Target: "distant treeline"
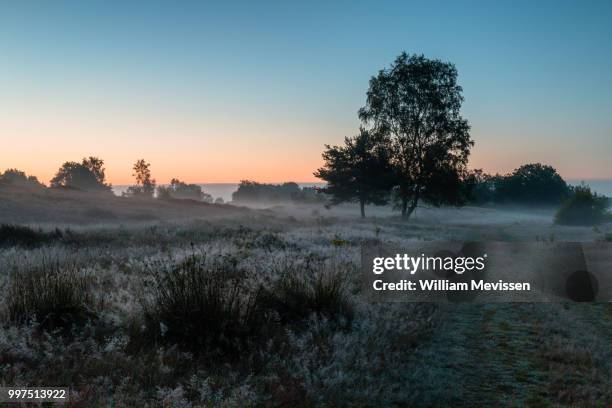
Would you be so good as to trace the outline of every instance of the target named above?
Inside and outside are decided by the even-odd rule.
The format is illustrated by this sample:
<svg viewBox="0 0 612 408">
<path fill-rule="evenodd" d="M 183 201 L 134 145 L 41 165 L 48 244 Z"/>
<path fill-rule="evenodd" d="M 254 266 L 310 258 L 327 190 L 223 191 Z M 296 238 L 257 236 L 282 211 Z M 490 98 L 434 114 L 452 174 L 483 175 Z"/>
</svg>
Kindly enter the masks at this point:
<svg viewBox="0 0 612 408">
<path fill-rule="evenodd" d="M 25 172 L 15 169 L 7 169 L 4 173 L 0 173 L 0 186 L 13 186 L 32 189 L 43 189 L 48 188 L 112 194 L 112 185 L 106 179 L 104 161 L 97 157 L 91 156 L 87 158 L 83 158 L 81 162 L 65 162 L 58 170 L 49 183 L 49 187 L 40 182 L 35 176 L 28 176 Z M 134 164 L 133 169 L 136 183 L 128 188 L 122 196 L 148 199 L 157 198 L 162 200 L 179 199 L 189 199 L 209 203 L 213 203 L 213 197 L 209 194 L 205 193 L 199 185 L 185 183 L 174 177 L 168 186 L 157 186 L 156 181 L 151 175 L 150 164 L 141 158 Z M 223 198 L 217 198 L 216 203 L 223 203 Z"/>
<path fill-rule="evenodd" d="M 232 201 L 238 203 L 266 203 L 268 204 L 289 202 L 310 203 L 322 203 L 326 201 L 325 196 L 318 191 L 316 187 L 305 187 L 301 188 L 296 182 L 288 182 L 281 184 L 265 184 L 247 180 L 242 180 L 239 185 L 237 191 L 232 194 Z"/>
<path fill-rule="evenodd" d="M 513 204 L 547 206 L 557 206 L 572 194 L 572 190 L 552 166 L 535 163 L 523 165 L 507 175 L 489 175 L 480 170 L 476 170 L 469 173 L 465 180 L 469 201 L 474 204 Z"/>
<path fill-rule="evenodd" d="M 561 177 L 553 167 L 537 163 L 523 165 L 510 174 L 504 175 L 489 175 L 479 170 L 470 172 L 465 181 L 469 202 L 476 205 L 499 204 L 536 206 L 545 207 L 558 207 L 555 217 L 555 223 L 570 225 L 595 225 L 612 220 L 612 216 L 607 210 L 611 204 L 610 198 L 601 196 L 591 190 L 588 185 L 569 186 Z"/>
<path fill-rule="evenodd" d="M 44 189 L 48 188 L 112 194 L 112 185 L 106 181 L 104 160 L 92 156 L 79 162 L 65 162 L 50 181 L 49 187 L 40 182 L 35 176 L 29 176 L 22 171 L 15 169 L 9 169 L 0 174 L 0 186 L 14 186 L 33 189 Z M 194 184 L 188 184 L 174 177 L 167 186 L 157 185 L 156 181 L 152 176 L 149 163 L 141 159 L 136 162 L 133 167 L 135 184 L 129 187 L 122 195 L 129 198 L 169 200 L 174 199 L 186 199 L 211 203 L 223 204 L 223 198 L 219 197 L 215 199 L 209 194 L 203 191 L 201 186 Z M 271 184 L 263 184 L 252 181 L 245 180 L 240 183 L 237 191 L 232 194 L 233 201 L 239 203 L 263 203 L 268 204 L 292 202 L 307 203 L 323 203 L 327 200 L 324 194 L 320 193 L 316 187 L 307 187 L 301 188 L 297 183 L 289 182 L 277 185 Z"/>
</svg>

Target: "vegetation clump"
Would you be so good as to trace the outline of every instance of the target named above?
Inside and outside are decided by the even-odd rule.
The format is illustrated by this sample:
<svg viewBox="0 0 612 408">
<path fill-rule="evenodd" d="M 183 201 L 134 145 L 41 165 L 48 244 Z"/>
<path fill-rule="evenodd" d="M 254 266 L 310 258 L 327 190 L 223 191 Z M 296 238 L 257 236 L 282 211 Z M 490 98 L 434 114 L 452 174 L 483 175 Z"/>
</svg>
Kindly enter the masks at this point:
<svg viewBox="0 0 612 408">
<path fill-rule="evenodd" d="M 203 192 L 201 186 L 194 184 L 187 184 L 175 178 L 173 178 L 168 186 L 161 186 L 157 187 L 157 197 L 161 199 L 189 199 L 211 203 L 214 201 L 211 195 Z"/>
<path fill-rule="evenodd" d="M 7 296 L 7 306 L 9 320 L 15 323 L 22 324 L 35 321 L 44 329 L 65 329 L 77 324 L 82 324 L 96 318 L 98 302 L 93 292 L 90 277 L 84 274 L 74 265 L 65 266 L 55 262 L 43 262 L 42 264 L 21 272 L 14 272 L 11 276 L 8 287 Z"/>
<path fill-rule="evenodd" d="M 112 192 L 112 186 L 106 182 L 104 160 L 91 156 L 92 157 L 82 159 L 81 163 L 75 162 L 65 162 L 60 168 L 50 182 L 50 186 L 54 188 L 60 188 L 99 192 Z"/>
<path fill-rule="evenodd" d="M 556 213 L 555 220 L 556 224 L 569 225 L 596 225 L 600 224 L 606 220 L 611 218 L 610 214 L 607 210 L 607 199 L 598 195 L 585 185 L 572 187 L 572 195 L 564 202 Z"/>
<path fill-rule="evenodd" d="M 36 230 L 26 226 L 6 224 L 2 224 L 0 227 L 0 247 L 8 247 L 19 246 L 29 248 L 38 247 L 55 239 L 60 239 L 63 235 L 61 230 L 57 229 L 51 232 L 45 232 L 41 230 Z"/>
<path fill-rule="evenodd" d="M 247 348 L 263 331 L 267 318 L 261 309 L 259 288 L 249 285 L 247 273 L 237 267 L 236 258 L 226 257 L 210 261 L 203 255 L 192 255 L 177 263 L 156 263 L 152 269 L 153 281 L 148 290 L 147 297 L 142 299 L 146 328 L 158 341 L 175 344 L 194 352 L 217 351 L 234 355 Z"/>
<path fill-rule="evenodd" d="M 572 190 L 553 167 L 539 163 L 524 164 L 507 175 L 490 175 L 478 170 L 472 171 L 466 179 L 466 186 L 469 193 L 469 201 L 475 204 L 510 204 L 544 206 L 555 206 L 572 195 Z"/>
<path fill-rule="evenodd" d="M 11 169 L 7 169 L 4 173 L 0 173 L 0 187 L 5 186 L 19 186 L 33 188 L 38 189 L 46 187 L 41 183 L 40 183 L 36 176 L 27 176 L 25 172 L 13 168 Z"/>
<path fill-rule="evenodd" d="M 232 202 L 237 203 L 257 203 L 268 204 L 291 203 L 322 203 L 326 201 L 324 194 L 320 194 L 319 189 L 312 187 L 307 187 L 301 188 L 296 182 L 287 182 L 280 184 L 272 184 L 260 183 L 248 180 L 242 180 L 239 185 L 237 190 L 232 195 Z"/>
<path fill-rule="evenodd" d="M 350 282 L 347 265 L 341 265 L 333 266 L 325 265 L 323 261 L 306 257 L 305 262 L 286 265 L 285 269 L 279 272 L 279 278 L 265 291 L 264 302 L 266 307 L 275 311 L 283 323 L 298 323 L 313 314 L 318 316 L 337 321 L 341 320 L 350 321 L 353 314 L 352 306 L 349 300 Z"/>
</svg>

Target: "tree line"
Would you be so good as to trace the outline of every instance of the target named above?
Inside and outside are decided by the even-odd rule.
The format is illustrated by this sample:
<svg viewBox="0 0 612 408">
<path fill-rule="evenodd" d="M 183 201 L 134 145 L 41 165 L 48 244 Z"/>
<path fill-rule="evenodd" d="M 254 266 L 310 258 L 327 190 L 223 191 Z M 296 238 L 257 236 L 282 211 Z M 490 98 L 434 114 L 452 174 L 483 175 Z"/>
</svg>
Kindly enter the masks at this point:
<svg viewBox="0 0 612 408">
<path fill-rule="evenodd" d="M 210 203 L 214 200 L 211 195 L 204 192 L 199 185 L 185 183 L 174 177 L 168 186 L 157 186 L 156 180 L 152 176 L 149 163 L 142 159 L 138 159 L 132 169 L 136 184 L 129 186 L 122 196 L 146 199 L 156 197 L 160 199 L 191 199 Z M 49 183 L 49 188 L 113 194 L 112 186 L 106 179 L 104 160 L 94 156 L 84 158 L 79 162 L 70 161 L 63 163 Z M 0 173 L 0 185 L 16 185 L 31 188 L 47 188 L 34 176 L 27 176 L 25 172 L 15 169 L 7 169 L 4 173 Z M 216 203 L 222 203 L 224 199 L 218 198 Z"/>
<path fill-rule="evenodd" d="M 293 202 L 304 203 L 325 203 L 326 199 L 325 195 L 320 193 L 315 187 L 300 187 L 296 182 L 288 182 L 280 184 L 272 184 L 260 183 L 249 180 L 242 180 L 239 185 L 237 190 L 232 195 L 232 202 L 239 203 L 258 203 L 269 204 Z"/>
</svg>

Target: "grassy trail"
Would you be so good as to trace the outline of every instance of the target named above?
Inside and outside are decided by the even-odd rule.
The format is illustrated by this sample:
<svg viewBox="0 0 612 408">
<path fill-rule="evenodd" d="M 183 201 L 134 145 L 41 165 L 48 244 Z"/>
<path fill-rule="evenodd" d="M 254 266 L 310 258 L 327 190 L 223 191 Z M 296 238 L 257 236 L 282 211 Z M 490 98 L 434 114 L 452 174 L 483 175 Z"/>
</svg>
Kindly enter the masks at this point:
<svg viewBox="0 0 612 408">
<path fill-rule="evenodd" d="M 422 390 L 415 390 L 418 394 L 432 396 L 423 403 L 432 406 L 531 406 L 535 407 L 558 406 L 610 406 L 611 399 L 610 364 L 612 357 L 612 322 L 610 305 L 583 305 L 517 304 L 448 304 L 441 309 L 439 326 L 429 341 L 416 354 L 414 364 L 428 365 L 431 377 Z"/>
</svg>

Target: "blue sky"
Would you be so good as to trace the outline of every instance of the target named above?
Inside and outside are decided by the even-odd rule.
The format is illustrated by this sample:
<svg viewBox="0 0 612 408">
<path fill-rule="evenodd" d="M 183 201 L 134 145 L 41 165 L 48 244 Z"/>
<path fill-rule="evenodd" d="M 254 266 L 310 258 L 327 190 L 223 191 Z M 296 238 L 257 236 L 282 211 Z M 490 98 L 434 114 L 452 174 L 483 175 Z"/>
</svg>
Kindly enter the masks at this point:
<svg viewBox="0 0 612 408">
<path fill-rule="evenodd" d="M 106 160 L 110 180 L 118 184 L 129 182 L 131 162 L 145 156 L 161 183 L 174 176 L 193 182 L 232 182 L 246 177 L 263 181 L 313 181 L 312 173 L 321 162 L 320 154 L 325 143 L 336 144 L 359 128 L 356 111 L 364 103 L 369 78 L 387 65 L 403 50 L 453 62 L 457 67 L 465 98 L 463 113 L 470 122 L 475 143 L 470 166 L 504 173 L 526 162 L 539 161 L 552 164 L 567 178 L 612 178 L 612 79 L 612 2 L 579 1 L 527 2 L 233 2 L 225 4 L 198 2 L 31 2 L 0 5 L 0 134 L 5 148 L 0 151 L 0 167 L 19 167 L 46 180 L 62 162 L 95 153 Z"/>
</svg>

